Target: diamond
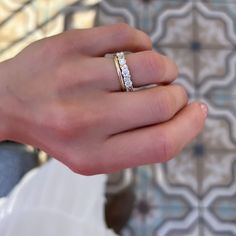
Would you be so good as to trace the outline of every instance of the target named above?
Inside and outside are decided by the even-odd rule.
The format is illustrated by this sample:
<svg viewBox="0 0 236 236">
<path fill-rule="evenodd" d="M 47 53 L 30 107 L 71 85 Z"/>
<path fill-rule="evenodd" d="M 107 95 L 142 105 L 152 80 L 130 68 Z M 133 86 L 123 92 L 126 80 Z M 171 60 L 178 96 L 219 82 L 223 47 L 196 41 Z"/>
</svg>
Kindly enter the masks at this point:
<svg viewBox="0 0 236 236">
<path fill-rule="evenodd" d="M 130 73 L 128 69 L 129 68 L 122 70 L 122 72 L 123 76 L 127 76 L 131 74 Z"/>
<path fill-rule="evenodd" d="M 130 87 L 132 86 L 132 82 L 131 81 L 127 81 L 126 83 L 125 81 L 125 86 Z"/>
<path fill-rule="evenodd" d="M 123 52 L 119 52 L 116 54 L 119 59 L 123 58 L 124 57 L 124 53 Z"/>
<path fill-rule="evenodd" d="M 125 80 L 130 79 L 131 79 L 131 77 L 129 73 L 128 75 L 124 75 L 124 79 L 127 79 Z"/>
<path fill-rule="evenodd" d="M 128 69 L 128 67 L 125 63 L 125 65 L 123 65 L 121 69 L 124 70 Z"/>
<path fill-rule="evenodd" d="M 119 58 L 119 62 L 120 66 L 124 66 L 126 63 L 126 62 L 125 58 L 121 58 L 120 60 Z"/>
<path fill-rule="evenodd" d="M 131 81 L 130 78 L 131 77 L 124 77 L 124 82 L 126 83 Z"/>
<path fill-rule="evenodd" d="M 122 74 L 125 75 L 129 75 L 129 71 L 128 67 L 123 69 L 122 67 Z"/>
</svg>

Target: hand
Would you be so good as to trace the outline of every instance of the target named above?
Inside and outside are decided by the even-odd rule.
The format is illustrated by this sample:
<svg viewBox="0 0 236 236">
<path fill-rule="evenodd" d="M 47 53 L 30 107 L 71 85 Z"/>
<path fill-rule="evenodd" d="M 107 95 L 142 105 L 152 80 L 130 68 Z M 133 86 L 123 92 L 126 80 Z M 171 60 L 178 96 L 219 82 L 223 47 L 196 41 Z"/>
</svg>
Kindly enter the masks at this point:
<svg viewBox="0 0 236 236">
<path fill-rule="evenodd" d="M 183 87 L 169 84 L 177 78 L 177 67 L 171 60 L 152 51 L 152 46 L 149 37 L 142 32 L 123 24 L 119 24 L 90 29 L 69 31 L 55 36 L 38 41 L 30 45 L 15 57 L 0 64 L 1 84 L 0 92 L 1 98 L 0 110 L 2 129 L 1 138 L 29 144 L 41 149 L 62 162 L 76 172 L 87 175 L 116 171 L 120 169 L 139 165 L 166 161 L 172 158 L 202 130 L 207 111 L 205 105 L 198 103 L 187 105 L 188 101 L 186 93 Z M 127 60 L 135 87 L 151 84 L 161 84 L 156 87 L 133 92 L 121 92 L 119 82 L 113 60 L 103 55 L 118 51 L 129 51 L 134 53 L 127 55 Z"/>
</svg>

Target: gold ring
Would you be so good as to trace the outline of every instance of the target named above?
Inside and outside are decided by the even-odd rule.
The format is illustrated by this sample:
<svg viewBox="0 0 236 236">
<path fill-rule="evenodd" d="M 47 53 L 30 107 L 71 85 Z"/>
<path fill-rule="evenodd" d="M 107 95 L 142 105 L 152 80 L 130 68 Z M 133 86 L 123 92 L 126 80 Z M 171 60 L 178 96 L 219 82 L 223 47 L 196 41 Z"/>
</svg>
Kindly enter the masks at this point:
<svg viewBox="0 0 236 236">
<path fill-rule="evenodd" d="M 113 59 L 116 69 L 120 83 L 120 84 L 122 91 L 126 91 L 126 89 L 123 78 L 121 70 L 119 64 L 118 59 L 116 55 L 113 55 Z"/>
</svg>

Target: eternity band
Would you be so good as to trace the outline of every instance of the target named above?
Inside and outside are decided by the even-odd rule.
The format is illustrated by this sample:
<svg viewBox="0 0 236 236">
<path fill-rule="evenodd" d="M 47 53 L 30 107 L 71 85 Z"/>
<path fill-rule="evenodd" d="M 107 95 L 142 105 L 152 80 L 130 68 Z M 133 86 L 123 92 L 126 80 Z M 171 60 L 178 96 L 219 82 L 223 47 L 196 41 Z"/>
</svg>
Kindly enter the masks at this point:
<svg viewBox="0 0 236 236">
<path fill-rule="evenodd" d="M 116 68 L 119 80 L 120 80 L 120 82 L 122 90 L 123 91 L 129 92 L 134 91 L 133 84 L 131 79 L 131 75 L 127 64 L 124 52 L 119 52 L 115 54 L 113 58 Z"/>
</svg>

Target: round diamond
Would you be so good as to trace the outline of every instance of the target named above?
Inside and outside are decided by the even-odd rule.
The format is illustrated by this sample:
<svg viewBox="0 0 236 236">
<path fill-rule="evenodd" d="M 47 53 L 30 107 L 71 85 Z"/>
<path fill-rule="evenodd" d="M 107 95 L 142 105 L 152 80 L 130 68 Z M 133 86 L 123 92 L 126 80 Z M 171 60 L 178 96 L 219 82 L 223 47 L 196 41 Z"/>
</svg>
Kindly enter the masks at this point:
<svg viewBox="0 0 236 236">
<path fill-rule="evenodd" d="M 131 81 L 130 76 L 125 76 L 124 78 L 124 82 L 126 82 Z"/>
<path fill-rule="evenodd" d="M 127 81 L 126 83 L 125 81 L 125 86 L 130 87 L 132 86 L 132 82 L 131 81 Z"/>
<path fill-rule="evenodd" d="M 130 74 L 130 73 L 128 69 L 129 68 L 122 70 L 122 74 L 125 76 L 131 75 Z"/>
<path fill-rule="evenodd" d="M 122 66 L 122 70 L 127 70 L 128 68 L 128 66 L 126 64 Z"/>
<path fill-rule="evenodd" d="M 119 59 L 120 57 L 120 59 L 124 57 L 124 53 L 122 52 L 120 52 L 116 54 Z"/>
<path fill-rule="evenodd" d="M 124 77 L 129 76 L 130 76 L 130 73 L 129 72 L 125 73 L 122 72 L 122 74 Z"/>
<path fill-rule="evenodd" d="M 119 58 L 119 63 L 122 67 L 123 66 L 127 63 L 126 62 L 125 58 L 121 58 L 120 60 Z"/>
</svg>

